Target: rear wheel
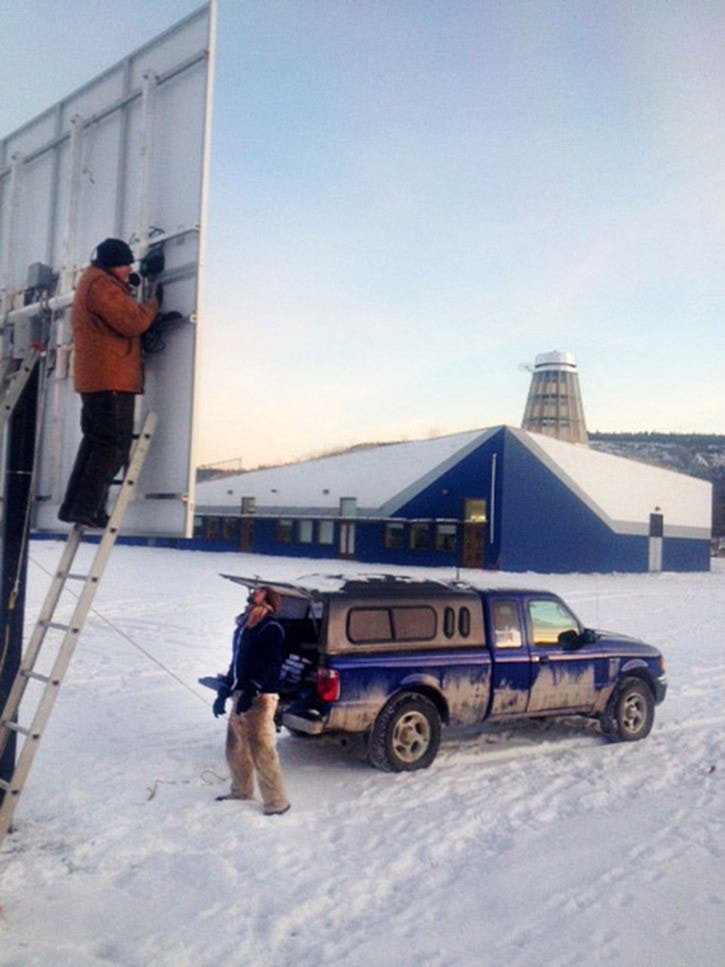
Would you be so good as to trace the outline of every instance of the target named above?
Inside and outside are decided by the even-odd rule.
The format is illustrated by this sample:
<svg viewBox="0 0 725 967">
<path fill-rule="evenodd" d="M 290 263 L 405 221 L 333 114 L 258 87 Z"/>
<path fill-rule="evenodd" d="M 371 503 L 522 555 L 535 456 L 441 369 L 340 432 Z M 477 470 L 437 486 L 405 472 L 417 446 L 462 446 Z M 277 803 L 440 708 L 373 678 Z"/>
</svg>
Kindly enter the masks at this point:
<svg viewBox="0 0 725 967">
<path fill-rule="evenodd" d="M 637 678 L 629 678 L 624 680 L 614 693 L 601 719 L 602 730 L 609 739 L 623 741 L 636 741 L 644 738 L 650 733 L 654 720 L 654 698 L 647 684 Z"/>
<path fill-rule="evenodd" d="M 388 771 L 413 771 L 426 768 L 433 762 L 439 748 L 441 732 L 441 718 L 438 710 L 432 701 L 424 696 L 412 693 L 403 693 L 391 700 L 384 708 L 376 721 L 370 740 L 370 761 L 378 768 Z"/>
</svg>

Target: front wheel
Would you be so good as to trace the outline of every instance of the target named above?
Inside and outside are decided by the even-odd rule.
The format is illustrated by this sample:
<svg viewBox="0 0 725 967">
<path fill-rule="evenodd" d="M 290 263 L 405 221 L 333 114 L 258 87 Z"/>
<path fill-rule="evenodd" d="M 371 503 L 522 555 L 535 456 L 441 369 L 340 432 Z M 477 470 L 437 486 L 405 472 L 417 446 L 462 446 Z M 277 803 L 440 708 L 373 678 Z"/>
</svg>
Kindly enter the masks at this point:
<svg viewBox="0 0 725 967">
<path fill-rule="evenodd" d="M 435 758 L 440 744 L 441 728 L 441 718 L 438 710 L 432 701 L 422 695 L 411 693 L 403 693 L 390 701 L 384 708 L 377 719 L 371 735 L 369 757 L 373 765 L 386 771 L 413 771 L 429 767 Z"/>
<path fill-rule="evenodd" d="M 654 720 L 654 700 L 651 690 L 644 682 L 636 678 L 630 678 L 623 681 L 611 698 L 601 720 L 602 731 L 609 739 L 623 741 L 636 741 L 644 738 L 650 733 Z"/>
</svg>

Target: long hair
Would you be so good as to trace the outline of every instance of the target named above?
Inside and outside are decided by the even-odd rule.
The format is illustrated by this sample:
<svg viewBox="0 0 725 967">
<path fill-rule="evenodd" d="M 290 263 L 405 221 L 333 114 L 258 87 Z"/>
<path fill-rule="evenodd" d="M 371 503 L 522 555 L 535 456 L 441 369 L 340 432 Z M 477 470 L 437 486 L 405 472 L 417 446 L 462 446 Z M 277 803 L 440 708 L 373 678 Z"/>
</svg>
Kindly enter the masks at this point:
<svg viewBox="0 0 725 967">
<path fill-rule="evenodd" d="M 268 586 L 258 585 L 259 590 L 263 591 L 265 595 L 265 602 L 269 607 L 272 613 L 278 613 L 281 609 L 282 603 L 280 595 L 275 590 Z"/>
</svg>

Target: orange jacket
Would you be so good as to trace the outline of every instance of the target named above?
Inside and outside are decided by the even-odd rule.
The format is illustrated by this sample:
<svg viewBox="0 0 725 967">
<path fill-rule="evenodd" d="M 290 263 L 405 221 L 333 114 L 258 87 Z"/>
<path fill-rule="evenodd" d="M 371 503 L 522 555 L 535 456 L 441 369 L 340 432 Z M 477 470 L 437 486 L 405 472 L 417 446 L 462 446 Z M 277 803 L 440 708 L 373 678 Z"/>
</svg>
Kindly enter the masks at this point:
<svg viewBox="0 0 725 967">
<path fill-rule="evenodd" d="M 143 378 L 141 358 L 140 335 L 151 325 L 158 311 L 157 299 L 150 299 L 138 305 L 132 298 L 126 285 L 101 268 L 90 266 L 81 276 L 74 297 L 71 313 L 71 320 L 74 337 L 74 388 L 80 393 L 112 390 L 143 393 Z"/>
</svg>

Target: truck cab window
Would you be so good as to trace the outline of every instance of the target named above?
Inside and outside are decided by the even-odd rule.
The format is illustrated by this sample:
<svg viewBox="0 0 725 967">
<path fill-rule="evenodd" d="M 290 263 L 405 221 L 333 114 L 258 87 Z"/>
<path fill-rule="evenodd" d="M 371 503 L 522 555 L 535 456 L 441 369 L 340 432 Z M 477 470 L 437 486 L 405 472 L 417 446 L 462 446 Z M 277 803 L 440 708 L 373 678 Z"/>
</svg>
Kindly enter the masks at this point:
<svg viewBox="0 0 725 967">
<path fill-rule="evenodd" d="M 521 646 L 522 640 L 518 608 L 514 601 L 507 601 L 497 600 L 492 603 L 492 615 L 494 635 L 494 642 L 497 648 L 516 648 Z"/>
<path fill-rule="evenodd" d="M 557 601 L 541 599 L 528 601 L 528 609 L 532 628 L 534 644 L 540 646 L 554 646 L 559 644 L 559 636 L 566 631 L 574 631 L 577 635 L 581 630 L 577 621 L 571 613 Z"/>
</svg>

